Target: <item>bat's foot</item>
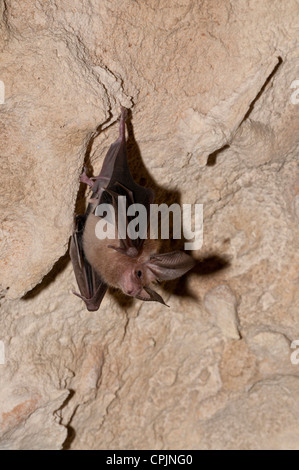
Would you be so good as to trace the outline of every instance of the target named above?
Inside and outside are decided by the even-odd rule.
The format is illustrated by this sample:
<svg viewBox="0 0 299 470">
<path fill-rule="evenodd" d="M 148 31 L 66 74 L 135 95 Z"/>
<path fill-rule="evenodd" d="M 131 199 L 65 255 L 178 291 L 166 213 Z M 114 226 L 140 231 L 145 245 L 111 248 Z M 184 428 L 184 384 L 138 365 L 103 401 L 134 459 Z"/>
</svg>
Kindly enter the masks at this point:
<svg viewBox="0 0 299 470">
<path fill-rule="evenodd" d="M 93 299 L 89 299 L 74 291 L 72 291 L 73 294 L 82 299 L 85 303 L 88 310 L 89 311 L 97 311 L 99 309 L 99 305 L 95 305 L 93 301 Z"/>
<path fill-rule="evenodd" d="M 121 107 L 121 113 L 120 122 L 119 135 L 119 139 L 125 142 L 125 125 L 127 117 L 127 109 L 122 106 Z"/>
<path fill-rule="evenodd" d="M 88 201 L 89 204 L 97 204 L 99 203 L 99 199 L 97 198 L 90 198 Z"/>
<path fill-rule="evenodd" d="M 94 181 L 92 177 L 92 179 L 87 176 L 86 172 L 86 168 L 85 166 L 83 172 L 80 176 L 80 182 L 84 183 L 90 186 L 91 188 L 94 184 Z"/>
</svg>

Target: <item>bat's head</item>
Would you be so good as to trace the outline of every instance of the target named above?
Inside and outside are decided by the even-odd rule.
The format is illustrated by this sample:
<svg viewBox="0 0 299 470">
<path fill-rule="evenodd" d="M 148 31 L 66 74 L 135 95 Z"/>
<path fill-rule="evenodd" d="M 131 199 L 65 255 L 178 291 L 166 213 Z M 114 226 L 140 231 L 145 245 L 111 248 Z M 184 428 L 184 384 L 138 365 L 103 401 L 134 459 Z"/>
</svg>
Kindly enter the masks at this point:
<svg viewBox="0 0 299 470">
<path fill-rule="evenodd" d="M 167 280 L 171 280 L 179 277 L 183 275 L 195 265 L 195 262 L 192 257 L 180 251 L 176 251 L 171 253 L 150 255 L 147 260 L 132 259 L 121 273 L 118 284 L 122 291 L 127 295 L 135 297 L 142 300 L 146 300 L 157 301 L 165 304 L 165 303 L 161 296 L 150 287 L 152 283 Z"/>
</svg>

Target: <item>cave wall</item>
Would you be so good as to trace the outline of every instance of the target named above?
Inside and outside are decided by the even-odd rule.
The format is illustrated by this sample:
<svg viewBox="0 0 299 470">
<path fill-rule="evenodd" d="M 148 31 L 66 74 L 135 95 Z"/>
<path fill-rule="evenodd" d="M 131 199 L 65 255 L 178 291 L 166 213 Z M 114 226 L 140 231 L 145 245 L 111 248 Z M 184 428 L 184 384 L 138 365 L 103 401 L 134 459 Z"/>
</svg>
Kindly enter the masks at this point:
<svg viewBox="0 0 299 470">
<path fill-rule="evenodd" d="M 1 217 L 0 280 L 1 288 L 0 339 L 5 354 L 0 365 L 0 449 L 236 449 L 299 448 L 299 365 L 292 359 L 292 341 L 299 338 L 299 176 L 298 165 L 299 89 L 298 2 L 272 0 L 146 1 L 59 1 L 6 0 L 1 3 L 0 79 L 5 89 L 0 109 L 1 130 L 0 149 L 2 176 L 0 190 Z M 142 303 L 109 291 L 98 312 L 87 312 L 82 301 L 71 293 L 77 287 L 67 252 L 75 213 L 81 210 L 89 193 L 79 186 L 79 175 L 85 163 L 97 173 L 108 147 L 116 138 L 120 104 L 133 110 L 129 126 L 129 154 L 132 173 L 152 185 L 161 200 L 204 205 L 204 237 L 202 249 L 193 254 L 199 262 L 195 270 L 179 282 L 159 286 L 170 309 L 155 303 Z"/>
</svg>

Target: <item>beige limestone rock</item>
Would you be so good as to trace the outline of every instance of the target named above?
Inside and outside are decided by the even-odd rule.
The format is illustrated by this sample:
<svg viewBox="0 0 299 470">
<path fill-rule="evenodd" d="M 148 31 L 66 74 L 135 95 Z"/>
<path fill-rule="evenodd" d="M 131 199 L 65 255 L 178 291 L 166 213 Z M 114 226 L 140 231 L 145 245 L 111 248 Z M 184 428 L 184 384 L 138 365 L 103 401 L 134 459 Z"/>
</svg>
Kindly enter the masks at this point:
<svg viewBox="0 0 299 470">
<path fill-rule="evenodd" d="M 234 295 L 228 286 L 220 285 L 207 292 L 204 302 L 206 308 L 211 315 L 211 321 L 219 327 L 225 338 L 232 339 L 240 339 L 239 326 L 239 322 L 237 312 L 237 302 Z"/>
<path fill-rule="evenodd" d="M 299 106 L 294 85 L 299 78 L 298 1 L 218 0 L 147 1 L 55 1 L 40 2 L 7 0 L 0 5 L 0 79 L 5 87 L 4 104 L 0 97 L 1 128 L 0 246 L 0 448 L 5 449 L 270 449 L 299 449 L 298 398 L 299 365 L 291 362 L 291 342 L 299 338 L 299 178 L 298 161 L 299 139 Z M 129 148 L 130 166 L 137 180 L 144 179 L 154 187 L 160 202 L 204 203 L 204 243 L 201 251 L 193 255 L 202 261 L 186 279 L 159 288 L 170 307 L 128 299 L 109 290 L 99 311 L 91 314 L 71 291 L 77 287 L 67 253 L 74 212 L 84 210 L 84 194 L 77 181 L 84 163 L 98 172 L 108 147 L 116 136 L 120 103 L 132 109 Z"/>
</svg>

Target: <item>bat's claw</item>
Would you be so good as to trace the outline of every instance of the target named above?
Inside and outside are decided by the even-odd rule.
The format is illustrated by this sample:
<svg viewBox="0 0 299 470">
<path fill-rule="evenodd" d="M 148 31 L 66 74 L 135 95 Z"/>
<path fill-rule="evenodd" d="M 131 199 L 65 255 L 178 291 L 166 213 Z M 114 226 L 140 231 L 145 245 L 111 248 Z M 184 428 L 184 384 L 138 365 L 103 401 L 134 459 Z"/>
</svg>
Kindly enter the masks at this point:
<svg viewBox="0 0 299 470">
<path fill-rule="evenodd" d="M 89 204 L 97 204 L 99 201 L 99 199 L 97 198 L 90 198 L 88 201 Z"/>
<path fill-rule="evenodd" d="M 125 107 L 121 106 L 121 111 L 120 124 L 119 133 L 119 137 L 124 143 L 125 141 L 125 125 L 127 117 L 127 110 Z"/>
<path fill-rule="evenodd" d="M 83 300 L 85 303 L 88 310 L 89 311 L 97 311 L 99 307 L 99 306 L 94 304 L 93 299 L 89 299 L 76 292 L 73 289 L 72 293 Z"/>
</svg>

